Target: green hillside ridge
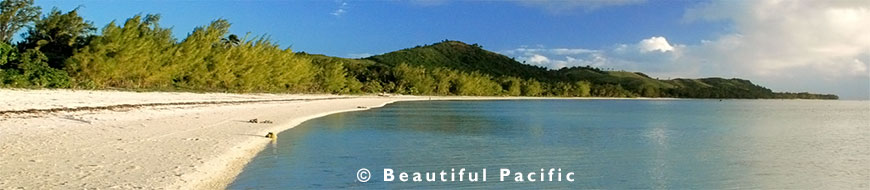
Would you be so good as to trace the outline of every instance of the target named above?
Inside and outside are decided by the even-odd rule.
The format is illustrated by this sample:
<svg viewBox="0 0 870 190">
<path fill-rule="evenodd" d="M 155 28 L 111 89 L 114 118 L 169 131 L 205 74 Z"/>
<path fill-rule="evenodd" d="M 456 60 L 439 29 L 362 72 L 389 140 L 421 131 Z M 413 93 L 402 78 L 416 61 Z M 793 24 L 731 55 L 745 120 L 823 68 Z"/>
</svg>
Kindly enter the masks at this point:
<svg viewBox="0 0 870 190">
<path fill-rule="evenodd" d="M 456 70 L 467 71 L 474 71 L 490 75 L 496 77 L 510 76 L 526 78 L 543 79 L 552 77 L 546 68 L 523 64 L 519 64 L 513 59 L 503 55 L 485 50 L 480 46 L 476 44 L 471 45 L 458 41 L 446 41 L 425 46 L 419 46 L 369 57 L 364 59 L 395 66 L 403 63 L 431 68 L 444 67 Z"/>
<path fill-rule="evenodd" d="M 558 83 L 569 83 L 579 81 L 586 81 L 601 89 L 611 88 L 620 92 L 603 92 L 595 95 L 596 88 L 592 89 L 592 96 L 653 97 L 707 98 L 804 98 L 837 99 L 836 95 L 822 95 L 806 93 L 776 93 L 766 88 L 754 84 L 747 80 L 715 78 L 659 80 L 654 79 L 643 73 L 637 72 L 615 71 L 604 71 L 591 67 L 570 67 L 553 70 L 521 63 L 506 56 L 485 50 L 479 45 L 471 45 L 458 41 L 445 40 L 431 45 L 415 47 L 361 59 L 373 61 L 369 64 L 380 64 L 394 66 L 402 63 L 427 68 L 447 68 L 456 70 L 480 72 L 495 77 L 517 77 L 521 79 L 535 80 L 558 87 Z M 549 95 L 557 95 L 555 92 Z"/>
<path fill-rule="evenodd" d="M 746 80 L 714 78 L 659 80 L 638 72 L 606 71 L 588 66 L 565 68 L 555 70 L 524 64 L 506 56 L 483 49 L 480 45 L 447 40 L 434 44 L 405 49 L 360 59 L 351 59 L 296 52 L 288 48 L 281 48 L 265 36 L 240 36 L 229 33 L 230 23 L 220 19 L 196 28 L 183 39 L 173 37 L 171 28 L 160 27 L 160 15 L 137 15 L 124 21 L 111 22 L 99 30 L 90 22 L 79 16 L 76 10 L 65 12 L 54 10 L 40 18 L 40 8 L 15 10 L 19 12 L 1 12 L 0 18 L 12 18 L 9 23 L 19 26 L 30 26 L 22 36 L 22 41 L 13 44 L 11 36 L 5 35 L 0 42 L 0 87 L 35 88 L 118 89 L 144 91 L 188 91 L 211 92 L 329 93 L 346 94 L 375 93 L 390 93 L 420 95 L 507 96 L 613 97 L 737 98 L 784 98 L 837 99 L 837 95 L 824 95 L 805 93 L 777 93 Z M 18 6 L 33 6 L 32 1 L 20 1 Z"/>
</svg>

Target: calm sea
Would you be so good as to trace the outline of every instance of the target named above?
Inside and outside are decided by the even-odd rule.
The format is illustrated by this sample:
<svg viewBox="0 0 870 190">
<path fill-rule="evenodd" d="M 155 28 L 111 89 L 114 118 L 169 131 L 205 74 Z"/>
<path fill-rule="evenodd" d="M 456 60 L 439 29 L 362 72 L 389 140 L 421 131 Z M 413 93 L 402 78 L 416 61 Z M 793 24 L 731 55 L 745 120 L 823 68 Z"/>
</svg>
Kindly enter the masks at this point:
<svg viewBox="0 0 870 190">
<path fill-rule="evenodd" d="M 870 101 L 741 100 L 506 100 L 502 101 L 436 101 L 402 102 L 371 110 L 336 114 L 308 121 L 279 135 L 278 141 L 259 153 L 231 185 L 229 189 L 255 189 L 416 188 L 453 189 L 457 188 L 512 189 L 562 188 L 569 189 L 712 189 L 733 188 L 792 189 L 870 189 Z M 541 169 L 546 174 L 551 169 L 561 169 L 563 178 L 570 171 L 574 181 L 540 181 Z M 484 167 L 487 171 L 487 181 L 468 182 L 468 172 L 481 174 Z M 367 183 L 359 182 L 357 173 L 362 167 L 370 170 Z M 451 168 L 457 176 L 460 168 L 465 168 L 464 181 L 450 180 Z M 384 182 L 384 168 L 394 169 L 394 182 Z M 510 175 L 500 182 L 500 168 L 510 169 Z M 399 172 L 409 172 L 408 182 L 399 181 Z M 438 174 L 436 182 L 426 181 L 426 173 Z M 413 182 L 413 172 L 421 172 L 422 182 Z M 515 182 L 516 172 L 521 172 L 524 182 Z M 445 182 L 439 177 L 442 170 L 447 173 Z M 536 172 L 532 176 L 535 182 L 527 181 L 530 172 Z"/>
</svg>

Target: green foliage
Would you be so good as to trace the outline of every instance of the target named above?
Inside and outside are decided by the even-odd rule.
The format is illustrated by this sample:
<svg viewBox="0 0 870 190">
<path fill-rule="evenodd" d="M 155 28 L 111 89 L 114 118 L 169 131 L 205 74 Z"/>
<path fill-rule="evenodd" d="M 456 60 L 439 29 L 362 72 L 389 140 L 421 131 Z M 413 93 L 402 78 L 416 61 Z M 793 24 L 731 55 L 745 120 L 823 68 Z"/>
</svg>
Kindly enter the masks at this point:
<svg viewBox="0 0 870 190">
<path fill-rule="evenodd" d="M 44 54 L 37 50 L 33 49 L 30 49 L 21 55 L 20 62 L 17 66 L 17 68 L 21 73 L 24 80 L 19 83 L 29 83 L 28 86 L 59 88 L 69 87 L 69 77 L 66 72 L 52 68 L 47 63 L 48 59 Z"/>
<path fill-rule="evenodd" d="M 519 78 L 515 77 L 506 77 L 501 79 L 501 83 L 502 87 L 505 91 L 505 95 L 510 96 L 518 96 L 522 95 L 522 86 L 523 80 Z"/>
<path fill-rule="evenodd" d="M 577 81 L 572 83 L 564 82 L 558 82 L 553 84 L 550 88 L 550 95 L 556 96 L 569 97 L 585 97 L 590 96 L 591 83 L 584 81 Z"/>
<path fill-rule="evenodd" d="M 0 67 L 4 66 L 3 65 L 12 61 L 18 56 L 17 53 L 18 53 L 16 48 L 6 43 L 2 42 L 0 42 Z"/>
<path fill-rule="evenodd" d="M 160 15 L 133 16 L 121 25 L 112 22 L 102 28 L 99 35 L 91 35 L 95 30 L 91 23 L 78 16 L 76 9 L 65 13 L 55 10 L 39 20 L 39 7 L 35 7 L 32 0 L 5 0 L 0 3 L 0 38 L 4 43 L 0 43 L 0 85 L 20 87 L 124 88 L 129 89 L 213 91 L 236 92 L 262 92 L 391 93 L 427 95 L 506 96 L 627 97 L 735 98 L 811 98 L 836 99 L 836 95 L 824 95 L 804 93 L 777 93 L 746 80 L 714 78 L 659 80 L 638 72 L 606 71 L 589 66 L 552 70 L 520 63 L 511 58 L 482 49 L 481 45 L 450 41 L 396 51 L 363 59 L 349 59 L 293 52 L 288 48 L 283 49 L 264 36 L 252 37 L 229 34 L 230 22 L 220 19 L 195 29 L 185 38 L 179 41 L 174 38 L 170 29 L 159 26 Z M 24 35 L 24 41 L 15 46 L 9 44 L 10 34 L 35 21 L 35 26 Z"/>
<path fill-rule="evenodd" d="M 451 95 L 452 91 L 453 81 L 457 79 L 459 73 L 453 70 L 442 68 L 435 68 L 432 72 L 432 77 L 435 83 L 434 86 L 434 95 Z"/>
<path fill-rule="evenodd" d="M 776 98 L 783 99 L 830 99 L 835 100 L 839 98 L 837 95 L 831 94 L 812 94 L 807 92 L 795 93 L 783 92 L 779 92 L 774 94 L 775 99 Z"/>
<path fill-rule="evenodd" d="M 521 90 L 523 96 L 540 96 L 541 94 L 544 90 L 541 83 L 535 80 L 527 80 L 522 83 Z"/>
<path fill-rule="evenodd" d="M 181 89 L 236 92 L 307 92 L 313 90 L 316 70 L 308 59 L 299 58 L 289 49 L 280 49 L 263 36 L 254 40 L 240 40 L 238 45 L 226 46 L 223 38 L 227 35 L 230 25 L 226 20 L 216 20 L 207 26 L 196 28 L 189 36 L 178 44 L 171 36 L 171 31 L 158 25 L 159 15 L 148 15 L 144 18 L 138 15 L 127 20 L 122 27 L 111 23 L 104 28 L 102 35 L 94 38 L 89 45 L 83 48 L 67 61 L 67 70 L 74 74 L 76 80 L 81 87 L 108 88 L 106 87 L 141 89 Z"/>
<path fill-rule="evenodd" d="M 18 45 L 24 49 L 37 49 L 45 54 L 48 58 L 48 64 L 54 68 L 64 68 L 63 62 L 72 55 L 74 50 L 84 46 L 88 42 L 90 34 L 96 30 L 90 22 L 85 21 L 82 17 L 78 16 L 76 9 L 70 11 L 65 14 L 55 8 L 49 15 L 42 19 L 35 22 L 35 26 L 29 29 L 24 40 Z"/>
<path fill-rule="evenodd" d="M 159 15 L 148 15 L 144 18 L 138 15 L 125 22 L 123 26 L 117 26 L 114 21 L 102 29 L 102 35 L 96 37 L 85 47 L 81 49 L 68 59 L 65 68 L 77 82 L 89 84 L 97 88 L 105 88 L 109 87 L 126 88 L 168 87 L 173 74 L 179 69 L 168 60 L 173 57 L 175 41 L 171 36 L 171 30 L 158 27 Z"/>
<path fill-rule="evenodd" d="M 34 0 L 2 0 L 0 3 L 0 42 L 6 43 L 10 43 L 14 34 L 19 30 L 24 27 L 39 19 L 40 12 L 41 8 L 34 5 Z"/>
<path fill-rule="evenodd" d="M 605 97 L 636 97 L 638 96 L 634 93 L 625 89 L 620 85 L 606 84 L 602 84 L 604 85 L 594 85 L 591 91 L 592 96 Z"/>
<path fill-rule="evenodd" d="M 324 92 L 335 93 L 341 93 L 345 87 L 347 82 L 346 73 L 343 66 L 342 62 L 332 62 L 334 63 L 325 64 L 319 73 L 318 78 L 320 81 L 321 87 Z"/>
<path fill-rule="evenodd" d="M 401 50 L 371 57 L 365 59 L 394 66 L 404 63 L 424 67 L 430 69 L 441 67 L 454 70 L 468 72 L 476 72 L 495 77 L 510 76 L 522 78 L 534 78 L 539 79 L 552 77 L 548 71 L 544 68 L 519 63 L 508 57 L 482 49 L 482 46 L 469 45 L 458 41 L 445 41 L 425 46 Z"/>
<path fill-rule="evenodd" d="M 462 73 L 458 77 L 454 79 L 455 89 L 454 94 L 458 95 L 471 96 L 488 96 L 499 95 L 502 91 L 501 86 L 490 77 L 486 75 L 477 72 L 473 72 L 469 74 Z"/>
<path fill-rule="evenodd" d="M 591 95 L 590 93 L 592 85 L 590 82 L 586 81 L 576 81 L 578 82 L 574 82 L 574 84 L 572 92 L 572 96 L 581 97 L 587 97 Z"/>
<path fill-rule="evenodd" d="M 707 78 L 700 79 L 676 79 L 667 81 L 672 83 L 677 87 L 669 89 L 664 89 L 663 97 L 665 95 L 674 97 L 695 98 L 772 98 L 776 98 L 774 93 L 769 89 L 756 85 L 747 80 L 737 79 Z"/>
<path fill-rule="evenodd" d="M 39 51 L 34 49 L 29 49 L 21 54 L 17 54 L 14 49 L 6 47 L 9 51 L 5 51 L 1 54 L 5 54 L 8 64 L 3 64 L 0 79 L 3 86 L 20 87 L 37 87 L 42 88 L 46 87 L 53 88 L 63 88 L 69 86 L 69 77 L 66 72 L 56 69 L 50 67 L 47 62 L 47 57 Z"/>
<path fill-rule="evenodd" d="M 435 79 L 431 75 L 427 73 L 425 68 L 419 67 L 411 67 L 404 63 L 394 67 L 393 72 L 397 82 L 397 91 L 406 92 L 410 94 L 421 95 L 425 95 L 432 94 L 435 89 Z"/>
<path fill-rule="evenodd" d="M 363 83 L 353 77 L 348 77 L 347 79 L 346 86 L 345 90 L 341 93 L 345 93 L 358 94 L 363 92 L 362 87 L 363 87 Z"/>
</svg>

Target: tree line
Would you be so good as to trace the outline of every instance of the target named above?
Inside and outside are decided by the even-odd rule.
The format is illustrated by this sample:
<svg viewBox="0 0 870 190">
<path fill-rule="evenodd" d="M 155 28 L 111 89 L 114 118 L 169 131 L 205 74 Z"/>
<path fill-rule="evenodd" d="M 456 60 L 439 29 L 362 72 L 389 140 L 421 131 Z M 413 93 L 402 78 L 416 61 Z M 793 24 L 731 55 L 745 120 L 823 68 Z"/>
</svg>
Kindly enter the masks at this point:
<svg viewBox="0 0 870 190">
<path fill-rule="evenodd" d="M 446 40 L 437 44 L 416 47 L 362 59 L 349 59 L 295 52 L 288 48 L 282 48 L 265 36 L 238 35 L 229 33 L 230 22 L 220 19 L 196 28 L 183 39 L 173 38 L 171 28 L 160 27 L 160 16 L 154 14 L 136 15 L 121 22 L 110 22 L 99 30 L 90 22 L 78 15 L 78 9 L 63 11 L 55 9 L 44 15 L 33 0 L 2 0 L 0 6 L 0 87 L 38 88 L 112 89 L 171 91 L 310 93 L 389 93 L 427 95 L 505 96 L 634 97 L 743 98 L 830 98 L 835 97 L 804 93 L 774 93 L 764 88 L 727 81 L 706 80 L 713 88 L 688 85 L 700 81 L 659 81 L 642 74 L 635 75 L 584 67 L 554 70 L 523 64 L 499 54 L 483 50 L 481 46 Z M 20 41 L 13 42 L 13 36 L 23 29 Z"/>
</svg>

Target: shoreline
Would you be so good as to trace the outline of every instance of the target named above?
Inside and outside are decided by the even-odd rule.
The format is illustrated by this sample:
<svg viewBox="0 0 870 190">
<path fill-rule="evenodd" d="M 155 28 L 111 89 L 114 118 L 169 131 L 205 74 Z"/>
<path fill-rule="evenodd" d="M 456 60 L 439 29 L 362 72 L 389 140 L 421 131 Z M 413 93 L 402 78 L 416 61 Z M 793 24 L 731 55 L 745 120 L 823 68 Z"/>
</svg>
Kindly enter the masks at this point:
<svg viewBox="0 0 870 190">
<path fill-rule="evenodd" d="M 587 97 L 505 97 L 484 97 L 462 96 L 399 96 L 407 99 L 394 99 L 375 106 L 368 106 L 365 108 L 361 108 L 338 110 L 316 114 L 311 116 L 299 118 L 294 118 L 287 126 L 275 131 L 275 135 L 293 128 L 306 121 L 334 114 L 341 113 L 359 111 L 364 111 L 372 109 L 380 108 L 392 103 L 410 101 L 476 101 L 499 100 L 543 100 L 566 99 L 591 100 L 677 100 L 673 98 L 609 98 Z M 258 144 L 253 145 L 241 154 L 226 154 L 229 155 L 242 155 L 236 157 L 227 164 L 226 168 L 222 169 L 216 170 L 217 174 L 207 177 L 202 177 L 201 183 L 189 184 L 184 184 L 180 187 L 172 188 L 173 189 L 226 189 L 236 178 L 242 172 L 244 168 L 256 155 L 267 147 L 268 143 L 260 143 L 257 140 Z"/>
<path fill-rule="evenodd" d="M 426 96 L 399 96 L 382 97 L 371 95 L 350 96 L 314 94 L 245 94 L 165 92 L 136 92 L 116 91 L 0 89 L 0 96 L 4 97 L 0 107 L 0 162 L 4 169 L 0 171 L 0 189 L 55 189 L 90 188 L 207 189 L 226 188 L 252 159 L 269 144 L 270 140 L 262 136 L 267 132 L 280 133 L 308 120 L 338 113 L 378 108 L 401 101 L 474 100 L 536 100 L 559 99 L 598 100 L 684 100 L 675 98 L 512 97 Z M 255 118 L 274 121 L 272 124 L 253 124 L 246 121 Z"/>
<path fill-rule="evenodd" d="M 273 143 L 269 139 L 268 143 L 262 143 L 258 140 L 246 150 L 241 150 L 241 154 L 234 154 L 239 156 L 237 156 L 226 164 L 225 168 L 215 170 L 216 174 L 211 176 L 203 177 L 201 182 L 192 184 L 183 184 L 179 189 L 226 189 L 241 173 L 246 165 L 258 154 L 266 148 L 269 143 Z M 305 117 L 297 118 L 293 118 L 291 122 L 287 124 L 282 129 L 274 131 L 275 135 L 293 128 L 306 121 L 334 114 L 341 113 L 359 111 L 363 111 L 371 109 L 378 108 L 397 102 L 404 101 L 422 101 L 418 99 L 409 99 L 405 100 L 393 100 L 385 102 L 379 105 L 369 106 L 365 108 L 361 108 L 338 110 L 321 113 Z"/>
<path fill-rule="evenodd" d="M 270 139 L 264 137 L 266 132 L 277 132 L 292 128 L 307 120 L 335 113 L 368 109 L 403 100 L 422 100 L 418 97 L 406 96 L 391 97 L 281 94 L 211 94 L 150 92 L 144 93 L 109 91 L 37 90 L 0 89 L 0 96 L 5 97 L 0 104 L 0 111 L 7 111 L 0 115 L 0 174 L 0 189 L 80 189 L 84 188 L 157 189 L 209 189 L 226 187 L 240 172 L 243 166 L 269 143 Z M 274 123 L 250 123 L 246 121 L 256 118 Z M 15 110 L 32 110 L 23 113 Z M 115 105 L 134 105 L 119 107 Z"/>
</svg>

